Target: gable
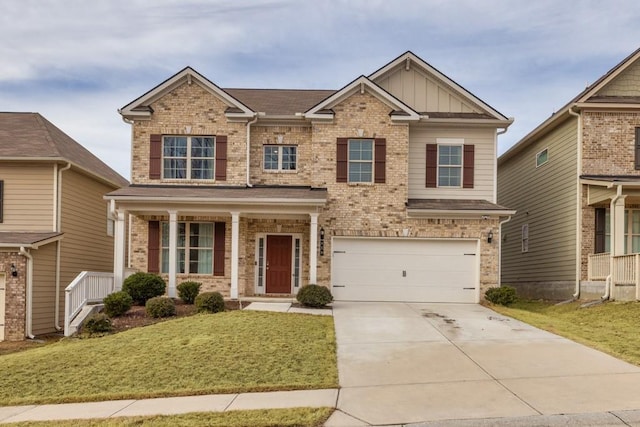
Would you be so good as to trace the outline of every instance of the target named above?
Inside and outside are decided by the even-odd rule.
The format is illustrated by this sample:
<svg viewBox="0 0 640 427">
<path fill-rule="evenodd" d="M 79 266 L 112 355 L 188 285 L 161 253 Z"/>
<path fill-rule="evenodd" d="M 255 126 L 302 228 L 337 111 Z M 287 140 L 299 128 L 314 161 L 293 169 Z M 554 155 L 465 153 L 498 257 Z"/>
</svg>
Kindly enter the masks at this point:
<svg viewBox="0 0 640 427">
<path fill-rule="evenodd" d="M 436 112 L 445 113 L 485 113 L 482 109 L 457 94 L 446 84 L 434 76 L 429 76 L 414 65 L 408 70 L 403 66 L 399 66 L 394 70 L 381 76 L 374 80 L 381 87 L 411 107 L 416 111 L 422 113 Z"/>
<path fill-rule="evenodd" d="M 630 65 L 595 94 L 596 97 L 617 97 L 640 96 L 640 60 L 636 60 L 633 64 Z"/>
</svg>

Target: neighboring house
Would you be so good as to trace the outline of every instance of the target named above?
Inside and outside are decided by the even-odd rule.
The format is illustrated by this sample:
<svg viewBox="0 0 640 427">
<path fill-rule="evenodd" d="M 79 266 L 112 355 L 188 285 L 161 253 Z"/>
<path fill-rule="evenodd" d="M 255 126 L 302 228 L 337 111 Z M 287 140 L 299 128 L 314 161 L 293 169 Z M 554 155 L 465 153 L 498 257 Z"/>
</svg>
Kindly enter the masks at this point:
<svg viewBox="0 0 640 427">
<path fill-rule="evenodd" d="M 53 332 L 60 328 L 64 319 L 64 289 L 82 270 L 113 271 L 113 237 L 109 236 L 107 206 L 103 199 L 104 194 L 129 183 L 128 182 L 38 113 L 0 113 L 0 340 L 19 340 L 36 335 Z"/>
<path fill-rule="evenodd" d="M 360 76 L 339 90 L 222 89 L 189 66 L 123 107 L 119 112 L 132 126 L 132 185 L 107 194 L 117 213 L 115 275 L 117 288 L 127 267 L 160 274 L 168 281 L 168 295 L 175 296 L 177 284 L 188 279 L 203 282 L 203 290 L 216 290 L 231 298 L 261 295 L 294 295 L 302 285 L 314 283 L 329 287 L 337 300 L 478 302 L 484 290 L 498 284 L 499 223 L 514 212 L 496 204 L 496 136 L 513 122 L 409 51 L 368 76 Z M 125 263 L 125 227 L 131 215 L 131 262 Z"/>
<path fill-rule="evenodd" d="M 503 228 L 502 283 L 516 286 L 522 295 L 557 299 L 576 297 L 610 296 L 619 299 L 637 299 L 639 288 L 636 284 L 639 265 L 635 256 L 622 255 L 640 253 L 640 49 L 617 65 L 530 133 L 499 158 L 498 183 L 498 202 L 517 209 L 517 214 Z"/>
</svg>

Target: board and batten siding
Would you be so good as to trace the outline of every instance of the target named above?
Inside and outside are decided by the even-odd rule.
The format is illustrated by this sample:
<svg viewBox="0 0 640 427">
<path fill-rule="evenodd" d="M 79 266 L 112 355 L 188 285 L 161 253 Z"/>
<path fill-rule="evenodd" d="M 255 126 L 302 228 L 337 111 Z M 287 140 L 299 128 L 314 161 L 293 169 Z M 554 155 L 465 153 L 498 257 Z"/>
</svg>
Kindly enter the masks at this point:
<svg viewBox="0 0 640 427">
<path fill-rule="evenodd" d="M 55 280 L 56 258 L 56 243 L 51 243 L 30 251 L 33 257 L 33 292 L 32 331 L 34 335 L 55 332 L 55 293 L 56 287 Z"/>
<path fill-rule="evenodd" d="M 571 118 L 509 159 L 499 163 L 498 174 L 498 204 L 518 210 L 516 214 L 502 227 L 502 284 L 506 285 L 527 282 L 575 282 L 576 266 L 576 212 L 577 196 L 576 191 L 577 169 L 577 119 Z M 522 253 L 522 228 L 523 224 L 528 224 L 529 233 L 528 252 Z M 548 162 L 536 168 L 536 154 L 548 148 Z"/>
<path fill-rule="evenodd" d="M 0 180 L 4 181 L 3 221 L 0 225 L 0 231 L 54 231 L 53 216 L 54 190 L 53 186 L 54 178 L 54 168 L 52 164 L 12 162 L 0 162 Z"/>
<path fill-rule="evenodd" d="M 494 175 L 496 158 L 495 145 L 496 134 L 495 129 L 479 128 L 431 128 L 412 126 L 410 130 L 409 143 L 409 166 L 408 175 L 409 189 L 408 194 L 410 199 L 437 199 L 441 198 L 456 199 L 480 199 L 495 202 Z M 436 144 L 438 138 L 450 138 L 463 139 L 465 145 L 474 145 L 474 188 L 426 188 L 426 144 Z"/>
<path fill-rule="evenodd" d="M 61 264 L 60 268 L 61 284 L 61 301 L 64 301 L 64 290 L 81 271 L 113 272 L 113 237 L 107 236 L 107 203 L 103 198 L 104 194 L 113 191 L 114 187 L 109 186 L 71 169 L 62 173 L 62 198 L 61 231 L 65 234 L 61 243 Z"/>
<path fill-rule="evenodd" d="M 427 75 L 414 65 L 408 71 L 403 67 L 397 69 L 390 74 L 381 76 L 375 80 L 378 85 L 411 107 L 418 112 L 446 112 L 453 113 L 484 112 L 464 98 L 456 94 L 446 85 L 433 77 Z"/>
</svg>

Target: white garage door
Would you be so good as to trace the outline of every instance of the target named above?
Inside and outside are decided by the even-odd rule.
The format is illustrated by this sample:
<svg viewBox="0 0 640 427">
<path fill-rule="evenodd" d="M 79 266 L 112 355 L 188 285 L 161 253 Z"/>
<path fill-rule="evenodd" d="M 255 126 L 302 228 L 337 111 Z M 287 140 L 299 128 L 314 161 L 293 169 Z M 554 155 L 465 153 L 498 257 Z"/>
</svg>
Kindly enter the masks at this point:
<svg viewBox="0 0 640 427">
<path fill-rule="evenodd" d="M 332 292 L 336 300 L 359 301 L 451 302 L 458 303 L 474 303 L 478 301 L 478 268 L 477 241 L 451 240 L 438 240 L 355 238 L 334 238 L 332 254 Z"/>
</svg>

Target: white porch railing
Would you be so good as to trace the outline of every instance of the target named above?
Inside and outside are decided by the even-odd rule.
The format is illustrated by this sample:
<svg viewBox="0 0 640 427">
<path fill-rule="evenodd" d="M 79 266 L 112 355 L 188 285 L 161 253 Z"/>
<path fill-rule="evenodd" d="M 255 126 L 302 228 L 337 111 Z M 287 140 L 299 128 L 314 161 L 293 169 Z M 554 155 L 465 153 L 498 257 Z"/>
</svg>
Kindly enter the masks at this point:
<svg viewBox="0 0 640 427">
<path fill-rule="evenodd" d="M 610 273 L 610 253 L 599 253 L 595 254 L 588 254 L 588 280 L 605 280 Z"/>
<path fill-rule="evenodd" d="M 113 273 L 101 272 L 94 272 L 82 271 L 65 290 L 65 315 L 64 332 L 65 336 L 71 335 L 70 327 L 71 323 L 87 303 L 94 303 L 101 302 L 103 298 L 114 291 L 114 282 Z"/>
<path fill-rule="evenodd" d="M 614 285 L 637 285 L 638 269 L 640 265 L 640 254 L 631 254 L 627 255 L 613 256 L 613 269 L 614 267 L 613 281 Z"/>
</svg>

